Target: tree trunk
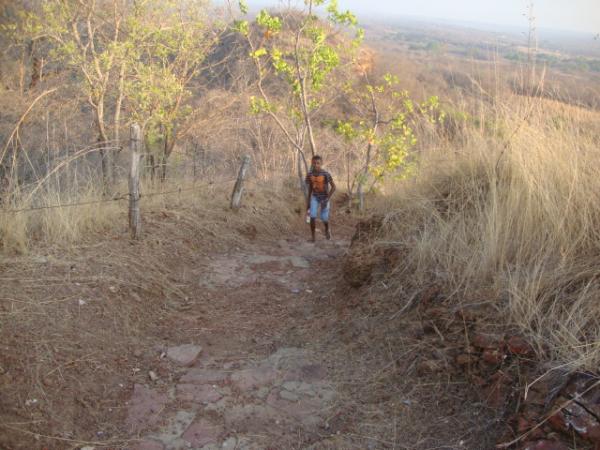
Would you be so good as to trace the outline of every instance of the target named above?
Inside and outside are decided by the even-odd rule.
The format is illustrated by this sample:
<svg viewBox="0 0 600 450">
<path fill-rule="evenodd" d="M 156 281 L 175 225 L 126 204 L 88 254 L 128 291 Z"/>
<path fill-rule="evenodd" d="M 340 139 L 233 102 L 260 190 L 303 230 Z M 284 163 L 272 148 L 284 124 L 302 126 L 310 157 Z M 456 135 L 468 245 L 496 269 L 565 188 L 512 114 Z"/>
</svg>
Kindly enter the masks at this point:
<svg viewBox="0 0 600 450">
<path fill-rule="evenodd" d="M 41 79 L 42 73 L 42 61 L 40 57 L 34 56 L 32 62 L 32 72 L 31 79 L 29 85 L 29 89 L 34 89 L 38 83 Z"/>
<path fill-rule="evenodd" d="M 241 200 L 243 192 L 243 184 L 248 168 L 249 168 L 251 159 L 249 155 L 245 155 L 242 162 L 234 188 L 231 199 L 230 207 L 235 210 L 240 208 L 241 204 Z"/>
<path fill-rule="evenodd" d="M 103 184 L 103 191 L 105 194 L 109 194 L 112 186 L 112 155 L 109 149 L 106 149 L 108 139 L 105 127 L 104 118 L 104 99 L 102 95 L 95 104 L 96 114 L 96 124 L 98 132 L 98 136 L 97 141 L 100 147 L 101 165 Z"/>
<path fill-rule="evenodd" d="M 306 179 L 304 173 L 308 173 L 308 169 L 307 165 L 306 160 L 303 154 L 298 149 L 297 153 L 298 157 L 297 162 L 297 171 L 301 190 L 305 199 L 308 200 L 308 187 L 306 184 Z M 305 171 L 306 172 L 302 171 L 304 166 Z"/>
<path fill-rule="evenodd" d="M 156 173 L 155 172 L 156 166 L 155 159 L 154 155 L 150 152 L 148 152 L 147 155 L 149 163 L 149 168 L 151 181 L 154 182 Z"/>
<path fill-rule="evenodd" d="M 121 112 L 124 95 L 124 87 L 125 69 L 125 65 L 122 63 L 119 75 L 118 94 L 115 106 L 114 127 L 114 134 L 115 146 L 118 150 L 119 153 L 122 149 L 121 147 L 120 136 L 120 126 Z M 115 158 L 112 158 L 112 172 L 114 177 L 116 174 L 116 162 Z"/>
<path fill-rule="evenodd" d="M 161 158 L 160 177 L 161 182 L 162 182 L 166 181 L 167 167 L 167 157 L 164 153 Z"/>
<path fill-rule="evenodd" d="M 363 212 L 365 203 L 364 201 L 364 197 L 363 182 L 361 181 L 358 185 L 357 191 L 358 201 L 358 208 L 360 212 Z"/>
<path fill-rule="evenodd" d="M 161 182 L 164 182 L 166 179 L 167 161 L 174 148 L 176 140 L 175 139 L 175 133 L 168 131 L 166 131 L 164 135 L 164 141 L 163 154 L 161 160 Z"/>
</svg>

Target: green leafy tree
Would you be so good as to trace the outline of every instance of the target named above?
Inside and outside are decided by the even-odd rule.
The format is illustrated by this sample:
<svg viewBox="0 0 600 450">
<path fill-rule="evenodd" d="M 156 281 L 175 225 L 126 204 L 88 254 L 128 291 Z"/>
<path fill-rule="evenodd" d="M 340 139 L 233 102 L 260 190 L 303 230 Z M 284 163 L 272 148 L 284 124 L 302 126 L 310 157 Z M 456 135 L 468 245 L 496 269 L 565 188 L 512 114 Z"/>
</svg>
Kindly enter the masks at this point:
<svg viewBox="0 0 600 450">
<path fill-rule="evenodd" d="M 340 11 L 336 0 L 306 0 L 304 10 L 299 12 L 290 11 L 279 14 L 272 14 L 265 9 L 259 13 L 253 23 L 244 20 L 236 21 L 234 29 L 246 38 L 257 77 L 257 94 L 250 99 L 252 113 L 269 116 L 278 126 L 290 144 L 298 152 L 300 184 L 304 187 L 302 168 L 307 169 L 304 145 L 308 145 L 311 155 L 317 154 L 318 149 L 314 125 L 316 116 L 322 108 L 336 98 L 339 84 L 342 78 L 340 74 L 342 66 L 350 62 L 363 37 L 363 31 L 358 26 L 356 17 L 349 11 Z M 275 79 L 284 83 L 288 96 L 283 96 L 271 92 L 276 86 Z M 317 8 L 321 8 L 326 15 L 325 20 L 317 17 Z M 243 14 L 248 11 L 247 5 L 242 1 L 239 6 Z M 350 40 L 347 35 L 348 31 L 353 32 Z"/>
<path fill-rule="evenodd" d="M 419 121 L 434 123 L 443 120 L 443 114 L 440 110 L 438 98 L 434 96 L 421 103 L 412 100 L 407 91 L 399 89 L 399 80 L 395 75 L 385 74 L 377 83 L 370 83 L 369 75 L 365 73 L 362 80 L 354 85 L 348 83 L 344 90 L 347 101 L 352 105 L 353 117 L 337 121 L 335 127 L 336 132 L 343 137 L 347 146 L 347 184 L 350 201 L 354 195 L 358 195 L 359 209 L 363 210 L 365 190 L 370 191 L 387 175 L 403 178 L 411 174 L 414 167 L 414 158 L 411 158 L 411 152 L 417 143 L 416 129 Z M 351 159 L 357 160 L 358 164 L 351 167 Z"/>
<path fill-rule="evenodd" d="M 74 0 L 48 0 L 42 4 L 40 13 L 29 17 L 28 24 L 28 32 L 33 39 L 46 38 L 54 44 L 51 56 L 76 72 L 80 81 L 78 85 L 85 95 L 94 113 L 95 124 L 102 163 L 102 171 L 105 190 L 109 187 L 112 181 L 113 159 L 111 153 L 106 148 L 106 143 L 113 138 L 112 146 L 118 146 L 118 134 L 123 84 L 115 81 L 124 74 L 121 70 L 115 70 L 120 61 L 123 24 L 128 2 L 124 0 L 93 0 L 85 2 Z M 110 90 L 116 88 L 121 90 L 116 96 L 116 104 L 112 105 L 115 117 L 114 127 L 110 131 L 108 102 L 111 101 Z"/>
<path fill-rule="evenodd" d="M 148 149 L 159 149 L 156 156 L 160 161 L 161 179 L 165 180 L 167 162 L 177 142 L 191 126 L 196 116 L 196 111 L 191 103 L 194 90 L 197 86 L 197 76 L 207 63 L 206 58 L 210 48 L 216 41 L 222 27 L 217 24 L 210 24 L 207 18 L 207 3 L 195 0 L 148 0 L 138 3 L 127 24 L 129 33 L 125 51 L 128 68 L 125 86 L 126 98 L 134 119 L 142 123 L 145 133 L 145 138 Z M 155 151 L 149 151 L 150 165 L 154 167 Z"/>
<path fill-rule="evenodd" d="M 41 76 L 40 58 L 36 54 L 37 43 L 41 40 L 31 33 L 32 22 L 35 18 L 30 9 L 21 2 L 0 2 L 0 44 L 2 61 L 0 63 L 0 75 L 5 76 L 10 72 L 6 66 L 17 64 L 18 68 L 18 88 L 22 95 L 26 89 L 26 80 L 27 66 L 30 65 L 31 78 L 29 84 L 29 88 L 34 88 Z M 7 80 L 2 80 L 8 85 Z"/>
</svg>

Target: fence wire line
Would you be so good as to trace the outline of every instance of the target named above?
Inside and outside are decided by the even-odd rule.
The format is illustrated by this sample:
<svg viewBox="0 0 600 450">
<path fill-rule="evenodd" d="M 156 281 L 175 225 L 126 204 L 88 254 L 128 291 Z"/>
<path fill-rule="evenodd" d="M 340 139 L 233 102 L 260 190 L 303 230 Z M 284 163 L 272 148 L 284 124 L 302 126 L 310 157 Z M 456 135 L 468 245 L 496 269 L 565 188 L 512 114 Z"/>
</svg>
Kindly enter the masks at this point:
<svg viewBox="0 0 600 450">
<path fill-rule="evenodd" d="M 109 199 L 96 200 L 92 201 L 61 204 L 50 205 L 10 210 L 4 210 L 1 212 L 14 214 L 22 212 L 26 212 L 50 209 L 73 207 L 114 202 L 118 201 L 127 200 L 130 196 L 129 192 Z M 170 190 L 172 191 L 144 193 L 140 194 L 140 199 L 147 197 L 152 197 L 199 190 L 200 187 L 210 186 L 215 184 L 215 182 L 206 182 L 192 188 L 181 189 Z M 232 182 L 237 180 L 237 177 L 229 180 L 218 182 L 223 184 Z"/>
</svg>

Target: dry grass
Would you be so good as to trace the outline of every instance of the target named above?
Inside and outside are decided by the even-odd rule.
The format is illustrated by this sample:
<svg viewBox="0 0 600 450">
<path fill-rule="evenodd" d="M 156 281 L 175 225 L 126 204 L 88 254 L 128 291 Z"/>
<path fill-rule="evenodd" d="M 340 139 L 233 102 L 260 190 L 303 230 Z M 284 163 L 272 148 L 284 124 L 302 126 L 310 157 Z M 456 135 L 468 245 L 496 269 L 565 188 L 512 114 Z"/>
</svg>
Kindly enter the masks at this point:
<svg viewBox="0 0 600 450">
<path fill-rule="evenodd" d="M 532 338 L 543 357 L 578 368 L 597 368 L 600 361 L 600 312 L 597 300 L 599 295 L 600 219 L 600 152 L 597 135 L 599 114 L 543 100 L 512 99 L 518 110 L 495 117 L 500 129 L 517 130 L 505 151 L 500 138 L 472 129 L 465 147 L 458 152 L 425 156 L 418 179 L 399 188 L 375 208 L 388 211 L 383 241 L 391 241 L 402 250 L 404 258 L 395 270 L 397 283 L 421 288 L 433 282 L 444 285 L 457 299 L 491 293 L 498 299 L 507 320 Z"/>
<path fill-rule="evenodd" d="M 64 247 L 92 241 L 100 234 L 122 233 L 127 223 L 128 199 L 122 194 L 128 192 L 125 184 L 114 188 L 116 201 L 105 201 L 97 186 L 91 185 L 86 188 L 59 193 L 54 190 L 39 190 L 34 197 L 34 204 L 27 194 L 20 195 L 0 216 L 0 252 L 7 254 L 22 254 L 39 245 L 55 244 Z M 197 208 L 212 212 L 206 215 L 205 226 L 226 216 L 235 223 L 234 228 L 249 226 L 266 233 L 278 227 L 270 214 L 258 214 L 258 210 L 276 208 L 280 216 L 280 223 L 290 222 L 289 208 L 280 208 L 285 202 L 279 202 L 289 195 L 288 187 L 292 183 L 282 179 L 271 180 L 263 184 L 270 187 L 266 191 L 258 187 L 255 180 L 247 180 L 244 213 L 230 215 L 228 196 L 235 182 L 230 179 L 214 184 L 198 183 L 188 180 L 172 179 L 164 183 L 145 183 L 142 187 L 142 218 L 146 213 L 183 207 L 184 209 Z M 73 205 L 78 205 L 58 208 L 45 208 L 54 205 Z M 217 226 L 211 232 L 227 232 Z M 28 210 L 33 207 L 41 209 Z"/>
</svg>

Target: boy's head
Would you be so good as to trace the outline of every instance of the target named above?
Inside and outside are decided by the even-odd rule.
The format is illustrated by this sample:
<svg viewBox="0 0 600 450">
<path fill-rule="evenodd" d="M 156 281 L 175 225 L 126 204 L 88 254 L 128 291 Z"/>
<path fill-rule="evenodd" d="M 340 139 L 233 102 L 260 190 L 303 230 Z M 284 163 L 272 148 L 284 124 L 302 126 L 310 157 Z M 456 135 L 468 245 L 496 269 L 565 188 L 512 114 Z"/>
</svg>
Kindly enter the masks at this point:
<svg viewBox="0 0 600 450">
<path fill-rule="evenodd" d="M 322 167 L 322 161 L 323 163 L 321 156 L 317 155 L 314 155 L 312 159 L 312 167 L 313 167 L 315 171 L 319 171 Z"/>
</svg>

